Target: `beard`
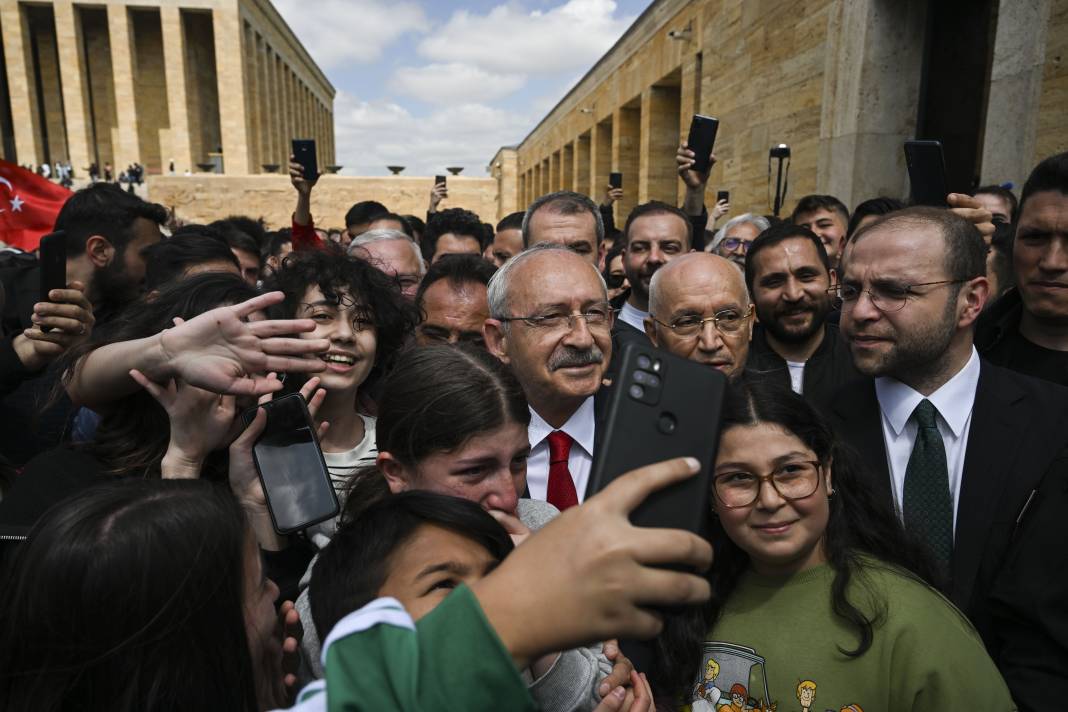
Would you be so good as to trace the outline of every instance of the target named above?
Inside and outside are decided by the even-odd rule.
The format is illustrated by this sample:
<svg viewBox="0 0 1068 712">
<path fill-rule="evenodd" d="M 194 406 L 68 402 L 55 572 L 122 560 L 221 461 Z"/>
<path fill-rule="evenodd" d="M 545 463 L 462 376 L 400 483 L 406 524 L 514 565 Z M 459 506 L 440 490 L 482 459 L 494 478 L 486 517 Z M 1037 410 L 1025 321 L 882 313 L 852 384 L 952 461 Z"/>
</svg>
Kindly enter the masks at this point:
<svg viewBox="0 0 1068 712">
<path fill-rule="evenodd" d="M 757 306 L 756 311 L 759 322 L 776 340 L 786 344 L 798 344 L 806 342 L 822 329 L 833 307 L 832 301 L 828 298 L 820 300 L 807 300 L 798 304 L 784 306 L 777 302 L 775 307 L 771 310 Z M 811 313 L 811 320 L 805 325 L 797 327 L 789 327 L 783 324 L 783 317 L 800 313 Z"/>
<path fill-rule="evenodd" d="M 940 320 L 905 332 L 900 332 L 888 351 L 882 354 L 873 354 L 869 357 L 859 359 L 854 351 L 854 365 L 862 374 L 872 376 L 890 376 L 898 379 L 914 381 L 919 377 L 938 372 L 942 367 L 949 347 L 956 333 L 955 323 L 957 319 L 956 308 L 958 290 L 951 293 Z"/>
<path fill-rule="evenodd" d="M 624 262 L 624 270 L 632 293 L 642 300 L 647 301 L 649 297 L 649 285 L 653 273 L 663 266 L 662 262 L 651 265 L 647 264 L 636 270 L 629 268 Z"/>
<path fill-rule="evenodd" d="M 141 293 L 141 285 L 133 281 L 127 273 L 124 259 L 122 254 L 116 254 L 109 264 L 95 273 L 93 277 L 93 295 L 91 300 L 94 306 L 94 312 L 99 312 L 105 314 L 112 314 L 116 313 L 140 297 Z"/>
</svg>

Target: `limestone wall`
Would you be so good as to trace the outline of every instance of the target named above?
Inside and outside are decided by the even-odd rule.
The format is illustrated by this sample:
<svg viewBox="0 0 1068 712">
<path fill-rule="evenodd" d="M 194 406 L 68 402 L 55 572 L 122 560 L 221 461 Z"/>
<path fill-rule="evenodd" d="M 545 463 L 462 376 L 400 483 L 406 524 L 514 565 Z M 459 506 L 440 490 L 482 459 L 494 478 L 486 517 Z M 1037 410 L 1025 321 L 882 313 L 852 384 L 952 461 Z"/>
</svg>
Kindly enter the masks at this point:
<svg viewBox="0 0 1068 712">
<path fill-rule="evenodd" d="M 297 196 L 286 175 L 231 176 L 208 174 L 191 176 L 150 176 L 147 181 L 148 199 L 174 209 L 179 217 L 190 222 L 206 222 L 236 214 L 265 218 L 269 226 L 275 229 L 289 225 Z M 354 203 L 364 200 L 377 200 L 398 214 L 413 214 L 424 219 L 433 177 L 354 177 L 327 175 L 321 178 L 312 195 L 312 212 L 320 227 L 343 227 L 344 214 Z M 474 211 L 486 222 L 494 223 L 499 219 L 497 183 L 492 177 L 475 178 L 448 176 L 449 198 L 441 204 L 440 208 L 461 207 Z"/>
</svg>

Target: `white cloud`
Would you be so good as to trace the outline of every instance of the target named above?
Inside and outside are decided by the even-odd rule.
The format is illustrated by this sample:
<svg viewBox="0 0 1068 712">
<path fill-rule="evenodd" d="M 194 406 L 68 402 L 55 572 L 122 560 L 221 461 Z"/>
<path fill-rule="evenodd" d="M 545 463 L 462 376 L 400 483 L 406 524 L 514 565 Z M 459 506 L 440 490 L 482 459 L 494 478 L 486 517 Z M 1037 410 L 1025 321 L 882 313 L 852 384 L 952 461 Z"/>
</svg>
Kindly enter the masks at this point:
<svg viewBox="0 0 1068 712">
<path fill-rule="evenodd" d="M 393 2 L 386 0 L 273 0 L 275 6 L 316 62 L 324 69 L 339 68 L 352 63 L 366 64 L 380 59 L 385 48 L 408 32 L 425 32 L 429 27 L 429 23 L 420 5 L 410 0 L 400 0 Z"/>
<path fill-rule="evenodd" d="M 405 175 L 436 175 L 447 166 L 465 166 L 464 175 L 482 176 L 489 161 L 500 147 L 518 142 L 532 126 L 529 117 L 478 103 L 462 103 L 437 109 L 425 117 L 417 117 L 399 104 L 389 101 L 362 102 L 340 90 L 335 100 L 335 126 L 338 163 L 345 166 L 343 173 L 350 175 L 387 175 L 386 165 L 406 165 Z"/>
<path fill-rule="evenodd" d="M 454 13 L 446 24 L 420 43 L 419 53 L 437 62 L 457 62 L 470 64 L 496 72 L 548 75 L 575 69 L 585 70 L 611 47 L 633 21 L 635 17 L 615 17 L 617 5 L 613 0 L 570 0 L 547 11 L 527 11 L 515 3 L 498 5 L 485 15 L 476 15 L 464 10 Z"/>
<path fill-rule="evenodd" d="M 434 63 L 420 67 L 402 67 L 394 73 L 389 83 L 390 87 L 398 92 L 430 103 L 443 104 L 454 104 L 460 102 L 479 102 L 494 101 L 510 94 L 524 85 L 525 79 L 522 75 L 494 73 L 469 64 L 457 63 Z"/>
</svg>

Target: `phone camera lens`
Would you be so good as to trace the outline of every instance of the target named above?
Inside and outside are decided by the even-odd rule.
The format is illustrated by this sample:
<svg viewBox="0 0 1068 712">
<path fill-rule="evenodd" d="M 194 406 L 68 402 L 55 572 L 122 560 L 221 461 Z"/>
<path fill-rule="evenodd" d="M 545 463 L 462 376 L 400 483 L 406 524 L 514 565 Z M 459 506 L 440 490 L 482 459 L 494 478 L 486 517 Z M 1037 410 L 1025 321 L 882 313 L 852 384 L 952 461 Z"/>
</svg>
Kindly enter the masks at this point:
<svg viewBox="0 0 1068 712">
<path fill-rule="evenodd" d="M 636 399 L 640 399 L 644 396 L 645 392 L 643 387 L 635 384 L 629 387 L 629 393 L 631 397 Z"/>
<path fill-rule="evenodd" d="M 637 383 L 642 384 L 646 384 L 650 375 L 645 372 L 645 371 L 634 371 L 633 380 Z"/>
<path fill-rule="evenodd" d="M 637 360 L 637 364 L 639 368 L 644 370 L 649 369 L 652 363 L 651 359 L 645 355 L 639 355 Z"/>
<path fill-rule="evenodd" d="M 660 380 L 657 376 L 650 374 L 645 374 L 645 385 L 651 388 L 657 388 L 660 384 Z"/>
</svg>

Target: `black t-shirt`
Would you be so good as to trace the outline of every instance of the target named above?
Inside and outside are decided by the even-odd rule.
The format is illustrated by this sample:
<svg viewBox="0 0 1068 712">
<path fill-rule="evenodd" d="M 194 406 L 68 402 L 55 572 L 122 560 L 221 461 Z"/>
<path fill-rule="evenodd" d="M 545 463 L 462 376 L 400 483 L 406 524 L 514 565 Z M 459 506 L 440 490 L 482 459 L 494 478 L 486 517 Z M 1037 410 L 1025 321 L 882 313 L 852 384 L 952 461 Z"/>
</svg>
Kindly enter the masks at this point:
<svg viewBox="0 0 1068 712">
<path fill-rule="evenodd" d="M 1037 378 L 1068 386 L 1068 352 L 1048 349 L 1033 343 L 1021 335 L 1018 329 L 1013 329 L 984 354 L 985 358 L 994 364 Z"/>
</svg>

